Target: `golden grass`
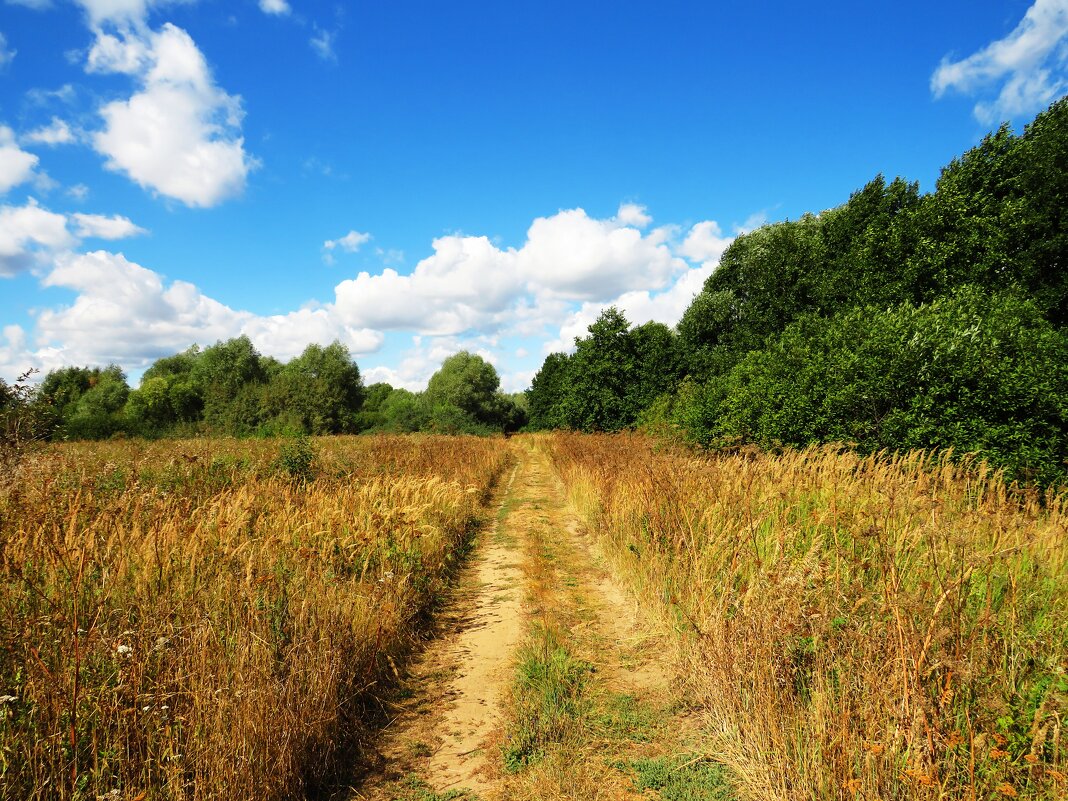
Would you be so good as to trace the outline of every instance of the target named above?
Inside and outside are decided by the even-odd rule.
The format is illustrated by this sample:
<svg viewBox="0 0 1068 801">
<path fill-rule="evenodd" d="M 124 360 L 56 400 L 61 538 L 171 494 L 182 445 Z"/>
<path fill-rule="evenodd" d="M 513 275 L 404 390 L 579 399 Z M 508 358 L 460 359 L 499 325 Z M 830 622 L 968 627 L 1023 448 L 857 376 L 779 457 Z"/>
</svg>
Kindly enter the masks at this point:
<svg viewBox="0 0 1068 801">
<path fill-rule="evenodd" d="M 731 769 L 742 797 L 753 799 L 891 799 L 1064 798 L 1068 751 L 1062 728 L 1068 705 L 1068 514 L 1063 496 L 1014 495 L 986 467 L 918 453 L 890 458 L 866 458 L 830 447 L 771 454 L 700 455 L 665 447 L 639 436 L 554 435 L 540 437 L 568 488 L 572 501 L 598 534 L 617 566 L 648 605 L 673 623 L 684 671 L 707 712 L 719 759 Z"/>
<path fill-rule="evenodd" d="M 510 457 L 502 439 L 374 437 L 319 440 L 312 481 L 296 480 L 277 467 L 278 443 L 225 440 L 154 443 L 127 442 L 53 446 L 24 463 L 0 500 L 0 799 L 142 798 L 146 799 L 289 798 L 331 789 L 351 770 L 382 690 L 483 514 L 493 486 Z"/>
</svg>

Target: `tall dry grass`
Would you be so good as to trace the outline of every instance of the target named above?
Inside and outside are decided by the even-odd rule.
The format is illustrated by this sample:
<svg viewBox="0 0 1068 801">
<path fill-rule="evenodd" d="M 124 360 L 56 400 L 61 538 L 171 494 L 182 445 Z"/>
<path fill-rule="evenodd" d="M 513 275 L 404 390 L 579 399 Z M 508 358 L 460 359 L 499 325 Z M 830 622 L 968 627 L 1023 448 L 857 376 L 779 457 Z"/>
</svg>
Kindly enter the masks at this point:
<svg viewBox="0 0 1068 801">
<path fill-rule="evenodd" d="M 378 696 L 466 544 L 509 457 L 502 439 L 379 437 L 318 440 L 312 480 L 294 479 L 277 460 L 279 442 L 197 441 L 157 443 L 109 443 L 55 446 L 25 463 L 0 503 L 0 799 L 137 798 L 141 799 L 290 798 L 331 790 L 355 762 Z"/>
<path fill-rule="evenodd" d="M 601 538 L 606 550 L 646 603 L 673 622 L 685 672 L 706 711 L 717 742 L 717 757 L 731 768 L 743 797 L 753 799 L 919 799 L 1064 798 L 1068 793 L 1065 715 L 1068 710 L 1068 513 L 1063 496 L 1015 495 L 987 468 L 920 453 L 890 458 L 867 458 L 830 448 L 769 454 L 700 455 L 658 446 L 642 436 L 554 435 L 542 438 L 575 503 Z"/>
</svg>

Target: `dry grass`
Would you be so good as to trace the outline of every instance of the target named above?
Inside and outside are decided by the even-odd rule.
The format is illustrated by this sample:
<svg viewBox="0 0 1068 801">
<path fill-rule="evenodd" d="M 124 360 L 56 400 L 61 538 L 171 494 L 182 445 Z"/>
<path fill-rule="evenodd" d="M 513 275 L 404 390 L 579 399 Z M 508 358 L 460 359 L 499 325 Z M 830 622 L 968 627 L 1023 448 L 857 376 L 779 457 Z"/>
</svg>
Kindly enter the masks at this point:
<svg viewBox="0 0 1068 801">
<path fill-rule="evenodd" d="M 484 512 L 493 486 L 510 457 L 502 439 L 377 437 L 318 440 L 312 480 L 295 479 L 279 466 L 279 442 L 198 441 L 55 446 L 24 462 L 0 505 L 0 798 L 279 799 L 330 791 L 353 765 L 381 691 Z"/>
<path fill-rule="evenodd" d="M 716 737 L 716 757 L 730 768 L 742 797 L 753 799 L 915 799 L 1064 798 L 1068 748 L 1062 727 L 1068 707 L 1068 514 L 1063 497 L 1013 496 L 988 469 L 921 454 L 879 460 L 827 448 L 782 454 L 693 455 L 638 436 L 557 435 L 540 437 L 579 508 L 642 599 L 674 624 L 682 660 Z"/>
</svg>

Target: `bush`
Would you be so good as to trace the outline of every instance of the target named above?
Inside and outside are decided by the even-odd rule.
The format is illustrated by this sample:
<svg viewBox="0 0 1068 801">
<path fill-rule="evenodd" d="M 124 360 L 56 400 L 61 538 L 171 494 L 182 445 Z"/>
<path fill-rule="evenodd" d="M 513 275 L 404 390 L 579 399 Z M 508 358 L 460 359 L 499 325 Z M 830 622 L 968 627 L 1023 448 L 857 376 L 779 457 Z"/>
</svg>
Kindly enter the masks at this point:
<svg viewBox="0 0 1068 801">
<path fill-rule="evenodd" d="M 314 468 L 316 460 L 316 452 L 308 437 L 302 434 L 281 443 L 275 464 L 278 471 L 300 481 L 309 481 L 314 475 Z"/>
<path fill-rule="evenodd" d="M 1065 481 L 1068 438 L 1068 339 L 1045 320 L 1035 303 L 1012 292 L 988 293 L 976 287 L 965 287 L 942 299 L 922 306 L 903 304 L 890 310 L 858 309 L 831 319 L 808 317 L 794 323 L 762 350 L 751 353 L 727 375 L 701 387 L 683 388 L 674 409 L 675 420 L 696 439 L 712 445 L 744 440 L 766 445 L 839 441 L 855 444 L 862 452 L 935 448 L 977 453 L 1022 483 L 1050 484 Z"/>
</svg>

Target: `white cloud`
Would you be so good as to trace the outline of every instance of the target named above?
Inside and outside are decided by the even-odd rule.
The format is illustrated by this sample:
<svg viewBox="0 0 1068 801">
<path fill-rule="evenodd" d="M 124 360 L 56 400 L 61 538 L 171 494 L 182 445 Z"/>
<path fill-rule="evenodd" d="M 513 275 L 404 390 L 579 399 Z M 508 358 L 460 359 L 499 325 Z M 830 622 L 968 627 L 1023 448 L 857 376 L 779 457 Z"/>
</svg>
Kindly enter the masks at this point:
<svg viewBox="0 0 1068 801">
<path fill-rule="evenodd" d="M 79 238 L 95 238 L 109 240 L 116 240 L 146 234 L 146 230 L 136 225 L 126 217 L 118 215 L 108 216 L 93 214 L 74 213 L 72 218 L 76 225 L 75 232 Z"/>
<path fill-rule="evenodd" d="M 315 53 L 324 61 L 336 62 L 337 58 L 334 48 L 334 43 L 337 35 L 337 31 L 331 31 L 320 28 L 316 25 L 314 28 L 315 34 L 309 39 L 309 43 Z"/>
<path fill-rule="evenodd" d="M 50 367 L 58 363 L 99 365 L 115 362 L 130 370 L 142 369 L 161 356 L 173 354 L 195 343 L 205 344 L 246 334 L 262 352 L 285 360 L 299 354 L 310 343 L 325 343 L 338 339 L 356 355 L 371 353 L 382 345 L 382 333 L 345 325 L 330 306 L 301 309 L 288 314 L 264 316 L 234 309 L 203 294 L 195 285 L 180 280 L 167 284 L 160 275 L 112 252 L 98 251 L 82 254 L 59 255 L 54 267 L 42 282 L 44 286 L 65 288 L 77 294 L 71 305 L 43 310 L 37 314 L 34 351 L 22 346 L 23 359 Z M 0 352 L 0 368 L 12 373 L 12 358 Z"/>
<path fill-rule="evenodd" d="M 332 240 L 327 240 L 323 243 L 324 261 L 331 264 L 335 262 L 332 253 L 336 249 L 340 249 L 348 253 L 354 253 L 358 251 L 361 246 L 372 239 L 371 234 L 358 232 L 354 230 L 350 230 L 345 236 Z"/>
<path fill-rule="evenodd" d="M 71 247 L 76 244 L 76 240 L 67 229 L 67 220 L 63 215 L 54 213 L 40 207 L 36 202 L 32 200 L 24 206 L 0 206 L 0 277 L 9 277 L 32 266 L 39 256 L 46 256 L 51 252 Z"/>
<path fill-rule="evenodd" d="M 285 15 L 290 13 L 291 8 L 286 0 L 260 0 L 259 5 L 260 9 L 265 13 L 273 15 Z"/>
<path fill-rule="evenodd" d="M 79 183 L 70 187 L 66 190 L 66 193 L 69 197 L 78 202 L 82 202 L 87 199 L 90 193 L 89 187 L 84 184 Z"/>
<path fill-rule="evenodd" d="M 240 98 L 228 94 L 215 85 L 203 55 L 186 31 L 168 23 L 157 32 L 122 32 L 118 37 L 100 33 L 86 64 L 89 71 L 129 73 L 138 77 L 143 87 L 128 100 L 108 103 L 100 110 L 106 126 L 92 137 L 95 149 L 107 158 L 107 167 L 122 172 L 142 186 L 192 206 L 209 207 L 241 192 L 255 162 L 245 151 L 240 129 L 242 115 Z"/>
<path fill-rule="evenodd" d="M 639 228 L 643 228 L 652 222 L 652 217 L 647 214 L 646 206 L 630 203 L 621 204 L 616 216 L 616 220 L 622 224 L 633 226 Z"/>
<path fill-rule="evenodd" d="M 49 146 L 73 143 L 76 139 L 74 132 L 65 121 L 57 117 L 53 117 L 50 124 L 34 130 L 22 137 L 24 142 Z"/>
<path fill-rule="evenodd" d="M 14 132 L 8 127 L 0 125 L 0 196 L 14 187 L 33 179 L 35 175 L 34 171 L 39 161 L 37 156 L 22 150 L 16 142 Z"/>
<path fill-rule="evenodd" d="M 591 219 L 579 208 L 535 220 L 521 248 L 503 248 L 484 236 L 449 235 L 433 240 L 433 252 L 406 275 L 384 266 L 379 273 L 362 272 L 337 284 L 332 303 L 311 302 L 288 314 L 260 315 L 231 308 L 183 281 L 166 282 L 161 276 L 117 254 L 101 251 L 79 255 L 70 252 L 81 238 L 134 235 L 142 231 L 126 217 L 80 214 L 65 217 L 31 205 L 0 210 L 0 260 L 9 274 L 34 262 L 46 285 L 67 288 L 76 294 L 71 305 L 38 312 L 33 349 L 27 345 L 18 352 L 42 365 L 119 363 L 135 372 L 159 356 L 246 333 L 261 351 L 285 360 L 300 353 L 307 344 L 341 340 L 357 355 L 374 352 L 384 344 L 386 330 L 415 333 L 412 346 L 395 365 L 365 369 L 366 381 L 385 380 L 396 386 L 420 390 L 445 357 L 465 348 L 500 366 L 538 352 L 538 342 L 552 336 L 545 350 L 568 349 L 606 305 L 615 304 L 636 324 L 652 319 L 674 325 L 711 273 L 729 240 L 714 221 L 700 222 L 683 235 L 676 228 L 660 227 L 645 234 L 615 217 L 605 220 Z M 505 390 L 524 389 L 531 375 L 528 362 L 518 371 L 501 370 Z M 333 250 L 361 247 L 367 236 L 355 231 L 336 240 Z M 0 343 L 0 369 L 12 374 L 16 345 Z"/>
<path fill-rule="evenodd" d="M 98 32 L 87 57 L 85 69 L 88 73 L 136 75 L 148 68 L 152 57 L 149 42 L 137 35 L 128 31 L 118 35 Z"/>
<path fill-rule="evenodd" d="M 52 0 L 6 0 L 7 4 L 21 6 L 37 10 L 43 10 L 52 7 Z"/>
<path fill-rule="evenodd" d="M 679 250 L 682 255 L 693 261 L 718 263 L 720 257 L 735 237 L 724 237 L 718 222 L 712 221 L 704 221 L 696 224 L 692 227 Z"/>
<path fill-rule="evenodd" d="M 70 217 L 47 210 L 32 199 L 22 206 L 0 206 L 0 277 L 9 277 L 32 267 L 45 269 L 58 258 L 66 258 L 66 252 L 77 246 L 84 237 L 113 240 L 147 233 L 125 217 L 75 213 Z"/>
<path fill-rule="evenodd" d="M 119 26 L 138 26 L 143 25 L 150 10 L 155 7 L 177 2 L 184 2 L 188 0 L 75 0 L 86 12 L 90 24 L 94 27 L 99 27 L 105 23 L 112 23 Z"/>
<path fill-rule="evenodd" d="M 0 31 L 0 68 L 2 68 L 11 62 L 17 54 L 16 50 L 8 48 L 6 36 Z"/>
<path fill-rule="evenodd" d="M 592 300 L 603 299 L 631 289 L 648 287 L 660 288 L 688 267 L 684 261 L 674 256 L 666 243 L 669 232 L 666 228 L 655 229 L 647 235 L 636 229 L 613 220 L 591 219 L 582 208 L 560 212 L 552 217 L 535 219 L 529 230 L 527 242 L 518 254 L 518 266 L 522 276 L 541 291 L 572 300 Z"/>
<path fill-rule="evenodd" d="M 456 235 L 436 239 L 433 243 L 434 254 L 418 263 L 410 275 L 402 275 L 388 268 L 376 276 L 362 271 L 356 278 L 342 282 L 335 288 L 338 312 L 354 324 L 383 329 L 409 329 L 428 334 L 445 335 L 482 327 L 492 321 L 494 312 L 502 312 L 523 288 L 516 266 L 515 250 L 498 250 L 486 237 L 468 237 Z"/>
<path fill-rule="evenodd" d="M 974 110 L 976 117 L 985 124 L 993 124 L 1004 118 L 1015 118 L 1036 112 L 1064 93 L 1067 87 L 1065 40 L 1068 36 L 1068 0 L 1036 0 L 1017 27 L 1007 36 L 991 43 L 979 51 L 959 61 L 953 61 L 946 57 L 932 75 L 930 85 L 936 99 L 941 97 L 951 88 L 974 96 L 1004 80 L 996 99 L 978 102 Z"/>
</svg>

